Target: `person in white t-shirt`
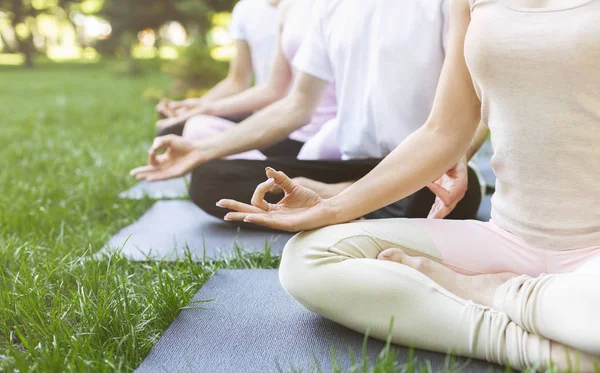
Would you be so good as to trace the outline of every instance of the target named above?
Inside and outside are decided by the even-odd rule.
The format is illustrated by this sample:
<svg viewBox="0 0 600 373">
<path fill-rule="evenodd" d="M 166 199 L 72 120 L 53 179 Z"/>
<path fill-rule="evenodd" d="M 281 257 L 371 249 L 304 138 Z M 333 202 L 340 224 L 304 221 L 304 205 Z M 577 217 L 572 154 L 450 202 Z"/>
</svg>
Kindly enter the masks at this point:
<svg viewBox="0 0 600 373">
<path fill-rule="evenodd" d="M 249 88 L 253 80 L 256 85 L 264 83 L 269 76 L 272 60 L 277 48 L 278 32 L 279 28 L 278 19 L 278 7 L 280 0 L 240 0 L 233 9 L 230 28 L 230 35 L 235 42 L 236 54 L 231 62 L 229 72 L 226 78 L 200 98 L 192 98 L 177 102 L 173 101 L 163 100 L 157 105 L 157 111 L 163 118 L 157 122 L 157 127 L 161 131 L 160 135 L 173 134 L 181 135 L 185 121 L 195 115 L 193 108 L 205 102 L 211 102 L 237 94 Z M 245 113 L 246 115 L 227 117 L 237 123 L 252 113 Z"/>
<path fill-rule="evenodd" d="M 266 165 L 284 171 L 298 183 L 311 189 L 324 198 L 336 195 L 376 167 L 384 157 L 425 122 L 431 110 L 445 55 L 448 0 L 408 1 L 384 0 L 327 0 L 316 9 L 316 18 L 295 59 L 295 66 L 300 72 L 291 91 L 287 97 L 256 114 L 249 120 L 222 134 L 195 142 L 169 136 L 156 138 L 150 152 L 150 165 L 134 169 L 131 174 L 138 179 L 157 180 L 180 176 L 193 170 L 189 197 L 212 216 L 224 217 L 227 211 L 214 206 L 223 198 L 249 202 L 258 183 L 263 179 Z M 253 149 L 267 147 L 286 137 L 306 122 L 318 104 L 327 86 L 332 80 L 336 83 L 337 113 L 337 138 L 343 157 L 340 161 L 307 161 L 274 157 L 266 161 L 220 160 L 225 156 Z M 426 217 L 465 219 L 475 218 L 481 199 L 481 186 L 473 170 L 467 167 L 467 161 L 477 150 L 487 135 L 487 130 L 482 126 L 469 152 L 456 168 L 441 177 L 431 188 L 440 194 L 442 186 L 451 189 L 450 193 L 464 196 L 458 205 L 446 205 L 430 189 L 425 188 L 402 200 L 369 214 L 365 218 Z M 268 203 L 275 203 L 280 197 L 271 193 L 267 198 Z M 415 161 L 407 157 L 407 164 Z M 163 149 L 168 152 L 158 155 Z"/>
</svg>

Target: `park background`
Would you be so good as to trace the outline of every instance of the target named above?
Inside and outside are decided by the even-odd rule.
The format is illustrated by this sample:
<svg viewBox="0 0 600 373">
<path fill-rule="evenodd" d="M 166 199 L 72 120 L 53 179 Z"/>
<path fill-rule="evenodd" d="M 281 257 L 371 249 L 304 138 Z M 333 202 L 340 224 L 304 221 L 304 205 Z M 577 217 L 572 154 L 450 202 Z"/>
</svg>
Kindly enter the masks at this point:
<svg viewBox="0 0 600 373">
<path fill-rule="evenodd" d="M 41 372 L 109 372 L 134 370 L 200 287 L 220 268 L 276 268 L 279 260 L 266 247 L 264 253 L 252 254 L 239 250 L 232 256 L 211 262 L 195 263 L 190 258 L 174 262 L 131 262 L 115 254 L 96 261 L 93 256 L 115 232 L 137 220 L 153 203 L 149 200 L 135 201 L 119 199 L 117 194 L 136 183 L 128 174 L 129 170 L 144 163 L 147 149 L 156 132 L 154 102 L 163 95 L 175 98 L 198 95 L 225 76 L 232 49 L 227 32 L 233 0 L 0 0 L 0 287 L 0 371 Z"/>
</svg>

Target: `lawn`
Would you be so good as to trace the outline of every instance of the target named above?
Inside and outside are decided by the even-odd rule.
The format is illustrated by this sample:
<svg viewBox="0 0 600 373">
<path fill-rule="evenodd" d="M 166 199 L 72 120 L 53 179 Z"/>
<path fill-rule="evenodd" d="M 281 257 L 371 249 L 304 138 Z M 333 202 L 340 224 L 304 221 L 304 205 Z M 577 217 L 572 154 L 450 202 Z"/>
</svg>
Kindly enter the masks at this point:
<svg viewBox="0 0 600 373">
<path fill-rule="evenodd" d="M 134 201 L 117 199 L 118 193 L 136 182 L 127 176 L 130 169 L 144 162 L 147 148 L 155 132 L 153 106 L 143 98 L 143 91 L 150 87 L 167 87 L 169 80 L 157 71 L 135 79 L 115 76 L 106 65 L 43 65 L 30 72 L 16 67 L 0 67 L 0 116 L 2 123 L 0 140 L 0 371 L 75 372 L 132 371 L 139 365 L 155 343 L 204 282 L 220 268 L 277 268 L 279 258 L 271 256 L 267 250 L 262 254 L 240 254 L 212 263 L 195 263 L 188 259 L 175 263 L 153 262 L 130 262 L 117 256 L 96 260 L 91 258 L 115 232 L 138 219 L 151 205 L 152 201 Z M 396 366 L 393 352 L 370 368 L 360 365 L 356 372 L 412 372 L 419 369 L 412 365 Z"/>
<path fill-rule="evenodd" d="M 138 366 L 154 344 L 203 283 L 219 268 L 276 268 L 279 259 L 266 254 L 241 256 L 213 263 L 196 263 L 186 260 L 176 263 L 134 263 L 114 257 L 99 261 L 89 259 L 116 231 L 138 219 L 153 202 L 120 200 L 116 194 L 135 183 L 128 176 L 128 170 L 144 161 L 147 148 L 154 133 L 155 116 L 151 104 L 144 100 L 142 92 L 149 87 L 166 87 L 169 80 L 156 71 L 135 79 L 114 76 L 106 65 L 43 65 L 30 72 L 14 67 L 0 67 L 0 116 L 2 123 L 0 140 L 0 371 L 43 372 L 66 371 L 131 371 Z"/>
</svg>

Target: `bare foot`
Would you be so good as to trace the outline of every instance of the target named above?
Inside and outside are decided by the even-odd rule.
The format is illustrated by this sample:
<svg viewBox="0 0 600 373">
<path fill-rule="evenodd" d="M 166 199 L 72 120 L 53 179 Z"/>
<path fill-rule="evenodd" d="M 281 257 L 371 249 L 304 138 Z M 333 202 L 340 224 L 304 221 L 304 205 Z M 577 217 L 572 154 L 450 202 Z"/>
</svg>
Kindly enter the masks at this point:
<svg viewBox="0 0 600 373">
<path fill-rule="evenodd" d="M 505 273 L 469 276 L 459 274 L 439 263 L 424 257 L 413 257 L 408 255 L 400 249 L 393 248 L 382 251 L 379 255 L 377 259 L 391 261 L 406 265 L 415 269 L 424 274 L 441 286 L 452 293 L 462 298 L 485 306 L 492 307 L 495 292 L 498 287 L 518 275 L 511 273 Z"/>
</svg>

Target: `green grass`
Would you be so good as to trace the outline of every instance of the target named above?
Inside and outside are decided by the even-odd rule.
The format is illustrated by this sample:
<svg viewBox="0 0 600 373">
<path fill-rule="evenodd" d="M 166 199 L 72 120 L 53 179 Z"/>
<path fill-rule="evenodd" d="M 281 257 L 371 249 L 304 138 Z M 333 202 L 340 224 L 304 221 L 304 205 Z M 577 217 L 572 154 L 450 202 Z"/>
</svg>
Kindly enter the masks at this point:
<svg viewBox="0 0 600 373">
<path fill-rule="evenodd" d="M 152 106 L 143 99 L 142 92 L 149 87 L 167 87 L 168 80 L 159 73 L 150 73 L 136 79 L 117 77 L 104 65 L 46 65 L 29 72 L 15 67 L 0 67 L 0 266 L 0 371 L 41 372 L 98 372 L 131 371 L 138 366 L 162 334 L 205 281 L 220 268 L 276 268 L 279 260 L 266 250 L 261 254 L 236 253 L 232 257 L 210 263 L 195 263 L 187 257 L 176 263 L 152 262 L 130 262 L 114 255 L 99 261 L 91 258 L 117 230 L 133 222 L 150 207 L 152 201 L 133 201 L 117 199 L 118 193 L 136 182 L 127 176 L 128 170 L 144 161 L 147 148 L 154 133 L 153 123 L 155 119 Z M 431 371 L 426 362 L 397 364 L 394 349 L 386 348 L 377 361 L 368 363 L 359 353 L 355 367 L 349 371 L 366 373 Z M 450 359 L 446 371 L 461 371 Z M 289 371 L 290 367 L 278 367 L 282 371 Z"/>
<path fill-rule="evenodd" d="M 189 259 L 174 263 L 132 263 L 114 256 L 101 261 L 88 260 L 117 230 L 133 222 L 151 205 L 150 201 L 130 201 L 117 199 L 117 193 L 136 183 L 127 176 L 128 170 L 144 161 L 146 150 L 153 133 L 154 112 L 151 105 L 143 100 L 142 91 L 149 87 L 167 87 L 168 80 L 156 72 L 134 79 L 113 76 L 105 65 L 68 65 L 44 65 L 31 72 L 18 68 L 0 67 L 0 117 L 2 122 L 0 140 L 0 371 L 43 372 L 68 371 L 130 371 L 136 368 L 159 337 L 200 287 L 219 267 L 236 268 L 275 268 L 279 261 L 268 254 L 241 255 L 214 263 L 194 263 Z"/>
</svg>

